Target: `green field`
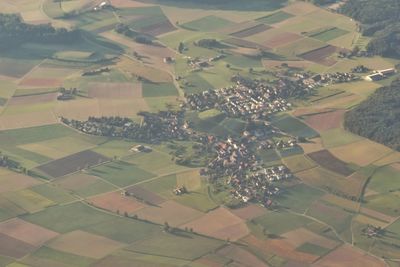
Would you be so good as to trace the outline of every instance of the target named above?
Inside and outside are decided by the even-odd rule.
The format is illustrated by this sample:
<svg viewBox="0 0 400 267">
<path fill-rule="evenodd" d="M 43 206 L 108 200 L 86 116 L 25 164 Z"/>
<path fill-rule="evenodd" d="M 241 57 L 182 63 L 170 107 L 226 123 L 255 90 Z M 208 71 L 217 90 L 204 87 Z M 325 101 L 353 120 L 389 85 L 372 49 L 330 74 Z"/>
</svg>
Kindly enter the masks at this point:
<svg viewBox="0 0 400 267">
<path fill-rule="evenodd" d="M 230 21 L 216 16 L 211 15 L 211 16 L 204 17 L 181 25 L 181 27 L 191 30 L 206 32 L 211 32 L 217 30 L 217 29 L 229 26 L 233 24 L 234 23 Z"/>
<path fill-rule="evenodd" d="M 251 223 L 256 224 L 262 227 L 268 233 L 274 235 L 280 235 L 284 233 L 309 224 L 311 220 L 305 217 L 296 215 L 288 212 L 283 211 L 279 211 L 272 213 L 274 214 L 269 213 L 253 220 Z"/>
<path fill-rule="evenodd" d="M 157 84 L 153 83 L 143 83 L 142 87 L 143 93 L 143 97 L 156 97 L 173 96 L 177 96 L 178 92 L 174 84 L 170 83 Z"/>
<path fill-rule="evenodd" d="M 278 11 L 278 12 L 256 19 L 257 21 L 268 24 L 272 24 L 281 22 L 290 18 L 294 16 L 293 15 L 283 11 Z"/>
<path fill-rule="evenodd" d="M 332 28 L 320 31 L 315 33 L 311 33 L 309 36 L 318 40 L 326 42 L 337 38 L 350 32 L 346 31 L 348 30 L 344 30 L 339 28 L 333 27 L 335 28 Z"/>
<path fill-rule="evenodd" d="M 306 211 L 314 201 L 318 201 L 318 199 L 324 195 L 323 191 L 313 188 L 304 184 L 300 184 L 293 186 L 286 189 L 284 191 L 277 199 L 280 206 L 290 209 L 297 212 L 302 213 Z"/>
<path fill-rule="evenodd" d="M 155 176 L 155 175 L 136 166 L 132 164 L 122 161 L 116 161 L 114 162 L 108 163 L 97 167 L 90 170 L 89 174 L 93 175 L 98 176 L 112 184 L 121 187 L 127 186 L 133 184 L 147 180 Z"/>
<path fill-rule="evenodd" d="M 191 260 L 198 258 L 222 246 L 225 242 L 199 236 L 184 232 L 179 231 L 179 232 L 175 234 L 167 233 L 161 233 L 155 237 L 140 241 L 135 243 L 127 249 L 135 252 L 146 253 L 156 253 L 157 255 L 176 258 Z"/>
<path fill-rule="evenodd" d="M 273 119 L 272 122 L 273 125 L 283 131 L 298 137 L 310 138 L 317 137 L 319 134 L 315 131 L 299 120 L 295 118 L 288 115 L 281 115 L 283 116 L 278 116 Z"/>
</svg>

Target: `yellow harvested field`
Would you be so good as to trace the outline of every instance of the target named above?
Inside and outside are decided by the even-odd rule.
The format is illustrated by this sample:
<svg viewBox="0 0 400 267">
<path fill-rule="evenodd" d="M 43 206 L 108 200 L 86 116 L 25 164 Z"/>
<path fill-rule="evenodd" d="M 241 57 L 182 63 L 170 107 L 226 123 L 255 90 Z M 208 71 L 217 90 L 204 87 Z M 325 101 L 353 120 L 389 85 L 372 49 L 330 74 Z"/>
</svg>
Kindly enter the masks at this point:
<svg viewBox="0 0 400 267">
<path fill-rule="evenodd" d="M 400 152 L 394 152 L 375 162 L 374 161 L 374 165 L 380 166 L 384 166 L 393 164 L 394 166 L 398 165 L 399 162 L 400 164 Z"/>
<path fill-rule="evenodd" d="M 285 241 L 289 243 L 295 247 L 297 247 L 305 243 L 310 243 L 326 248 L 331 249 L 337 246 L 338 242 L 319 235 L 312 232 L 304 228 L 299 228 L 294 230 L 287 232 L 282 235 L 285 239 Z"/>
<path fill-rule="evenodd" d="M 303 150 L 304 150 L 306 154 L 322 150 L 324 149 L 321 138 L 312 138 L 314 139 L 310 139 L 309 142 L 305 143 L 301 143 L 299 144 Z"/>
<path fill-rule="evenodd" d="M 98 259 L 102 258 L 116 250 L 124 246 L 124 244 L 107 238 L 85 232 L 78 230 L 63 235 L 59 237 L 53 241 L 49 243 L 49 247 L 58 250 L 82 256 L 91 258 Z"/>
<path fill-rule="evenodd" d="M 228 238 L 233 241 L 235 241 L 249 234 L 249 230 L 247 226 L 243 220 L 225 208 L 221 207 L 211 211 L 197 219 L 186 224 L 181 226 L 191 228 L 196 232 L 207 235 L 217 238 L 224 239 L 224 240 Z"/>
<path fill-rule="evenodd" d="M 180 186 L 184 186 L 190 191 L 194 191 L 200 189 L 202 184 L 201 177 L 198 170 L 192 170 L 194 171 L 182 172 L 176 174 L 177 180 L 177 185 Z"/>
<path fill-rule="evenodd" d="M 201 212 L 178 203 L 174 201 L 167 201 L 157 206 L 151 206 L 141 209 L 134 213 L 141 219 L 147 220 L 161 224 L 164 224 L 164 222 L 168 222 L 172 226 L 179 226 L 195 219 L 203 215 Z"/>
<path fill-rule="evenodd" d="M 313 264 L 313 266 L 318 267 L 338 267 L 342 266 L 363 267 L 385 267 L 386 265 L 384 261 L 376 258 L 367 254 L 367 253 L 349 245 L 344 245 L 330 253 L 324 257 L 320 260 Z"/>
<path fill-rule="evenodd" d="M 36 185 L 40 184 L 42 183 L 38 180 L 33 178 L 32 177 L 17 173 L 7 170 L 6 170 L 0 174 L 0 193 L 16 191 L 20 190 Z"/>
<path fill-rule="evenodd" d="M 363 214 L 367 215 L 367 216 L 375 218 L 379 220 L 382 220 L 389 223 L 397 219 L 395 218 L 390 216 L 374 210 L 368 208 L 362 207 L 361 206 L 360 212 Z"/>
<path fill-rule="evenodd" d="M 40 111 L 38 112 L 33 112 L 25 113 L 10 115 L 2 115 L 0 118 L 0 130 L 24 128 L 53 124 L 59 122 L 56 116 L 50 112 L 44 112 Z"/>
<path fill-rule="evenodd" d="M 360 203 L 359 202 L 355 202 L 332 194 L 325 194 L 321 199 L 327 202 L 341 207 L 345 209 L 355 211 L 357 212 L 358 211 L 360 207 Z"/>
<path fill-rule="evenodd" d="M 294 15 L 303 15 L 307 14 L 316 10 L 318 10 L 318 7 L 309 3 L 301 2 L 298 1 L 282 9 L 284 11 L 290 13 Z"/>
<path fill-rule="evenodd" d="M 94 147 L 94 145 L 90 143 L 80 139 L 71 137 L 64 137 L 62 138 L 56 139 L 40 142 L 21 145 L 20 144 L 19 148 L 26 150 L 43 155 L 47 157 L 55 159 L 64 157 L 87 149 Z"/>
<path fill-rule="evenodd" d="M 363 224 L 368 225 L 372 225 L 380 227 L 386 227 L 387 225 L 387 223 L 380 220 L 374 219 L 368 216 L 362 214 L 358 214 L 354 219 L 356 221 Z"/>
<path fill-rule="evenodd" d="M 0 223 L 0 233 L 5 234 L 14 238 L 35 246 L 39 246 L 43 244 L 49 240 L 54 238 L 60 234 L 55 232 L 25 221 L 17 218 L 15 218 L 10 220 Z"/>
<path fill-rule="evenodd" d="M 356 142 L 350 144 L 330 149 L 330 152 L 340 159 L 346 162 L 350 162 L 356 164 L 360 166 L 366 166 L 375 162 L 379 160 L 392 153 L 393 151 L 389 148 L 380 144 L 373 142 L 369 140 L 364 140 Z"/>
</svg>

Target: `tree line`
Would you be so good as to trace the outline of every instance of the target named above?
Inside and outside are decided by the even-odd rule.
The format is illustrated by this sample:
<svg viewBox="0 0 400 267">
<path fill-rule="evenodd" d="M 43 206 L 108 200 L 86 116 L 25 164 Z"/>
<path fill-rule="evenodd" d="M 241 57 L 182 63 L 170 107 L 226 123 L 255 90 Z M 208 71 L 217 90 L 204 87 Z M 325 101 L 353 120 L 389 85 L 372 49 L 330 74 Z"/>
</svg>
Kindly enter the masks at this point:
<svg viewBox="0 0 400 267">
<path fill-rule="evenodd" d="M 368 44 L 367 49 L 369 53 L 391 57 L 400 57 L 400 0 L 349 0 L 338 10 L 342 13 L 353 18 L 358 21 L 361 22 L 360 29 L 364 36 L 372 37 L 372 41 Z"/>
<path fill-rule="evenodd" d="M 346 113 L 344 123 L 346 129 L 354 133 L 383 144 L 396 150 L 400 151 L 400 80 L 395 80 L 390 86 L 384 87 L 379 89 L 366 100 L 357 107 Z"/>
<path fill-rule="evenodd" d="M 13 48 L 18 45 L 28 42 L 41 43 L 71 43 L 76 41 L 80 38 L 80 34 L 78 30 L 68 30 L 64 28 L 54 28 L 51 24 L 47 24 L 33 25 L 23 22 L 20 16 L 15 14 L 4 14 L 0 13 L 0 49 L 6 49 Z"/>
</svg>

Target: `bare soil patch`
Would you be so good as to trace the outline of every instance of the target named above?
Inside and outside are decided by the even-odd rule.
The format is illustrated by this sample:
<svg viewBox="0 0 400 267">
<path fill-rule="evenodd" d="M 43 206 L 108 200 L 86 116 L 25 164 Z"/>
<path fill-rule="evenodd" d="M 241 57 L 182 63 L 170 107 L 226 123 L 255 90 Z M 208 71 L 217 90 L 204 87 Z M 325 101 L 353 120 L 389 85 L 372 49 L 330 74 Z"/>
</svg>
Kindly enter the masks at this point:
<svg viewBox="0 0 400 267">
<path fill-rule="evenodd" d="M 255 26 L 253 26 L 251 27 L 246 29 L 240 30 L 231 34 L 231 35 L 235 37 L 242 38 L 248 37 L 262 32 L 266 31 L 271 28 L 271 27 L 264 24 L 259 24 Z"/>
<path fill-rule="evenodd" d="M 171 226 L 178 226 L 193 220 L 201 216 L 203 214 L 198 211 L 180 204 L 174 201 L 167 201 L 157 206 L 151 206 L 147 207 L 135 212 L 139 218 L 144 219 L 162 224 L 167 221 Z"/>
<path fill-rule="evenodd" d="M 127 197 L 121 194 L 121 192 L 112 192 L 98 196 L 88 199 L 88 202 L 100 208 L 114 212 L 118 212 L 121 214 L 126 213 L 130 214 L 139 210 L 145 207 L 145 205 L 137 201 L 133 198 Z"/>
<path fill-rule="evenodd" d="M 347 112 L 344 110 L 335 110 L 337 111 L 326 112 L 305 117 L 305 122 L 311 127 L 315 129 L 316 131 L 320 132 L 332 129 L 341 127 L 344 115 Z"/>
<path fill-rule="evenodd" d="M 55 101 L 57 98 L 57 93 L 52 93 L 48 94 L 41 94 L 37 95 L 25 96 L 13 97 L 9 100 L 8 105 L 12 106 L 13 105 L 31 105 L 38 104 Z"/>
<path fill-rule="evenodd" d="M 305 243 L 310 243 L 323 247 L 330 249 L 332 249 L 338 245 L 338 242 L 316 234 L 304 228 L 298 228 L 298 229 L 288 232 L 282 235 L 282 236 L 286 238 L 284 239 L 295 247 L 297 247 Z"/>
<path fill-rule="evenodd" d="M 105 162 L 109 161 L 109 159 L 95 152 L 87 150 L 56 160 L 52 161 L 38 167 L 37 168 L 47 174 L 55 178 L 64 176 L 71 173 Z"/>
<path fill-rule="evenodd" d="M 150 191 L 139 186 L 134 186 L 126 189 L 126 192 L 133 197 L 146 203 L 157 206 L 165 202 L 165 199 L 158 195 Z"/>
<path fill-rule="evenodd" d="M 267 40 L 263 43 L 268 47 L 270 47 L 274 48 L 293 42 L 299 39 L 303 38 L 303 37 L 294 33 L 284 32 L 273 36 L 273 38 Z"/>
<path fill-rule="evenodd" d="M 249 231 L 245 223 L 242 219 L 235 215 L 225 208 L 221 207 L 217 209 L 212 211 L 211 211 L 199 218 L 182 226 L 185 227 L 192 228 L 196 232 L 207 235 L 222 239 L 226 239 L 228 238 L 233 241 L 235 241 L 247 235 L 248 235 Z"/>
<path fill-rule="evenodd" d="M 0 234 L 4 234 L 29 244 L 33 246 L 39 246 L 43 244 L 49 240 L 59 235 L 59 234 L 55 232 L 25 221 L 17 218 L 0 223 Z"/>
<path fill-rule="evenodd" d="M 127 98 L 142 98 L 142 89 L 141 84 L 125 83 L 95 83 L 90 83 L 89 87 L 89 91 L 88 96 L 94 98 L 105 98 L 103 99 L 118 98 L 122 99 Z"/>
<path fill-rule="evenodd" d="M 251 204 L 245 207 L 231 210 L 232 213 L 241 218 L 244 220 L 250 220 L 254 218 L 258 217 L 268 212 L 267 211 L 265 208 L 264 208 L 257 205 Z"/>
<path fill-rule="evenodd" d="M 20 86 L 33 87 L 41 87 L 45 88 L 60 87 L 62 84 L 63 80 L 59 78 L 24 78 L 19 84 Z"/>
<path fill-rule="evenodd" d="M 384 262 L 373 257 L 359 250 L 348 245 L 343 245 L 337 249 L 327 255 L 313 265 L 317 267 L 337 267 L 342 266 L 363 267 L 367 266 L 370 267 L 382 267 L 387 265 Z"/>
<path fill-rule="evenodd" d="M 50 247 L 61 251 L 87 257 L 98 259 L 102 258 L 106 256 L 112 252 L 124 246 L 124 244 L 104 237 L 88 233 L 83 231 L 78 230 L 63 235 L 53 241 L 49 245 Z"/>
<path fill-rule="evenodd" d="M 34 251 L 35 247 L 29 244 L 11 237 L 4 234 L 0 233 L 0 255 L 6 256 L 14 258 L 21 258 L 26 255 L 33 251 Z"/>
<path fill-rule="evenodd" d="M 346 163 L 337 158 L 331 153 L 327 150 L 323 150 L 315 152 L 306 155 L 309 157 L 318 164 L 323 167 L 327 169 L 342 175 L 347 176 L 351 175 L 354 171 L 348 167 Z"/>
<path fill-rule="evenodd" d="M 164 34 L 177 30 L 171 23 L 170 21 L 165 21 L 145 27 L 141 28 L 141 32 L 145 33 L 146 34 L 154 36 L 158 36 Z"/>
<path fill-rule="evenodd" d="M 329 57 L 339 50 L 337 47 L 331 45 L 327 45 L 329 46 L 322 47 L 300 55 L 301 58 L 323 65 L 327 66 L 331 66 L 335 64 L 337 61 L 333 59 L 329 58 Z"/>
</svg>

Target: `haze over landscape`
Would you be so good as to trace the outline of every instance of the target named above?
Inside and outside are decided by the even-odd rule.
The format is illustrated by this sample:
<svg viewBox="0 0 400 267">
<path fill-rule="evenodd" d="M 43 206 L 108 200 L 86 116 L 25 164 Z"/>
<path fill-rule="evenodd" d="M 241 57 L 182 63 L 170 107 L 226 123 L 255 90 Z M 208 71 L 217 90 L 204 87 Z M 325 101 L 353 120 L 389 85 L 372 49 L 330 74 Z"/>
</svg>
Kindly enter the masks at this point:
<svg viewBox="0 0 400 267">
<path fill-rule="evenodd" d="M 202 267 L 348 267 L 400 267 L 400 0 L 64 0 L 0 0 L 0 267 L 168 267 L 179 266 Z"/>
</svg>

